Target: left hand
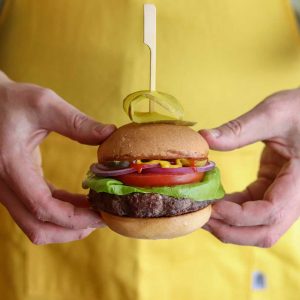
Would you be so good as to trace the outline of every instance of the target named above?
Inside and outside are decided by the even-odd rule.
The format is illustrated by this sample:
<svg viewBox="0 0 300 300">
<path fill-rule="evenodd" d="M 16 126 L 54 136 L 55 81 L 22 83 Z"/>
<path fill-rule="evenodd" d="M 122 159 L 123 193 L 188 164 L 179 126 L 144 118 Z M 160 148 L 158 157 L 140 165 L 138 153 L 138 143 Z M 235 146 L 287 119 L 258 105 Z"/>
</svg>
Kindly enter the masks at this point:
<svg viewBox="0 0 300 300">
<path fill-rule="evenodd" d="M 67 242 L 81 239 L 87 236 L 95 229 L 105 225 L 97 213 L 89 209 L 86 197 L 82 195 L 75 195 L 63 190 L 57 190 L 47 182 L 43 175 L 41 164 L 41 159 L 38 147 L 50 132 L 54 131 L 81 143 L 91 145 L 99 145 L 115 130 L 115 126 L 102 124 L 92 119 L 68 103 L 53 91 L 33 84 L 15 82 L 8 78 L 4 73 L 0 71 L 0 205 L 4 206 L 17 224 L 34 244 L 43 244 Z"/>
<path fill-rule="evenodd" d="M 300 104 L 300 89 L 280 92 L 271 96 L 247 113 L 228 123 L 212 130 L 202 130 L 201 133 L 209 144 L 211 149 L 223 151 L 232 150 L 261 140 L 266 144 L 261 157 L 259 172 L 256 180 L 247 187 L 244 191 L 226 195 L 224 199 L 213 205 L 212 217 L 204 227 L 223 242 L 244 245 L 249 245 L 261 247 L 272 247 L 278 240 L 292 225 L 300 217 Z"/>
</svg>

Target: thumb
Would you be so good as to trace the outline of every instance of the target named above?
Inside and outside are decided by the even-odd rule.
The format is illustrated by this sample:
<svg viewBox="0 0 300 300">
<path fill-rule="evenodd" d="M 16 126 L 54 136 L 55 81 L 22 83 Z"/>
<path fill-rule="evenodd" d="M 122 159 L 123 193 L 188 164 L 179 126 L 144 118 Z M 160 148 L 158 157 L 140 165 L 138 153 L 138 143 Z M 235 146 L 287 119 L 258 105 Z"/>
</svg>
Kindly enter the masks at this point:
<svg viewBox="0 0 300 300">
<path fill-rule="evenodd" d="M 277 124 L 271 119 L 277 116 L 270 114 L 268 105 L 258 105 L 250 111 L 233 120 L 226 123 L 217 128 L 200 130 L 199 132 L 207 141 L 211 149 L 224 151 L 236 149 L 255 142 L 269 139 L 275 135 L 275 131 L 274 124 Z"/>
<path fill-rule="evenodd" d="M 52 99 L 51 103 L 48 107 L 48 110 L 45 114 L 45 116 L 41 116 L 44 128 L 50 131 L 54 131 L 65 136 L 84 144 L 95 145 L 99 144 L 115 131 L 116 126 L 109 124 L 108 125 L 100 123 L 94 120 L 80 111 L 76 108 L 57 96 Z"/>
</svg>

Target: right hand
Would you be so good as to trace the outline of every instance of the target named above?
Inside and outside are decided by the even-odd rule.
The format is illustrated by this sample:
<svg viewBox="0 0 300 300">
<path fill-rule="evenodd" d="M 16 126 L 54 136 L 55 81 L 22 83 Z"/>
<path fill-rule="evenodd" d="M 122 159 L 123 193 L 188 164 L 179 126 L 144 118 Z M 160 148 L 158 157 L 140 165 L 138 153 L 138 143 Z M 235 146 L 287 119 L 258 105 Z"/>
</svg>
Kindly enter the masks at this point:
<svg viewBox="0 0 300 300">
<path fill-rule="evenodd" d="M 283 91 L 273 94 L 249 111 L 235 119 L 217 128 L 209 130 L 202 130 L 201 134 L 205 137 L 211 149 L 222 151 L 234 150 L 259 141 L 264 142 L 265 146 L 261 156 L 259 168 L 256 180 L 249 184 L 244 191 L 226 195 L 223 200 L 216 202 L 213 206 L 212 217 L 204 227 L 219 239 L 224 242 L 242 245 L 265 247 L 272 247 L 300 217 L 300 138 L 300 121 L 299 117 L 300 105 L 300 88 Z M 242 169 L 242 164 L 235 167 Z"/>
<path fill-rule="evenodd" d="M 72 194 L 66 191 L 56 189 L 45 181 L 42 175 L 41 162 L 38 146 L 52 130 L 81 143 L 91 145 L 98 145 L 116 129 L 114 125 L 104 125 L 93 120 L 66 102 L 52 91 L 32 84 L 17 83 L 10 80 L 4 73 L 0 72 L 0 201 L 6 208 L 17 224 L 34 244 L 41 244 L 65 242 L 81 239 L 90 234 L 95 228 L 104 226 L 98 214 L 92 211 L 88 207 L 86 196 Z"/>
</svg>

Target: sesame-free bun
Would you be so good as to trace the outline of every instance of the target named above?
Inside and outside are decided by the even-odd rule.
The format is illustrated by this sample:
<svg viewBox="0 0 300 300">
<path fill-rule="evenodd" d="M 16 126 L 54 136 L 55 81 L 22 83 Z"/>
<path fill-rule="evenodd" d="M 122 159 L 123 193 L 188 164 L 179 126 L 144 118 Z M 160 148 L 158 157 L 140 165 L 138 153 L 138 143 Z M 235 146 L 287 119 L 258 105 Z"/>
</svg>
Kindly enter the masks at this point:
<svg viewBox="0 0 300 300">
<path fill-rule="evenodd" d="M 153 240 L 158 239 L 170 239 L 188 234 L 200 228 L 209 220 L 211 213 L 211 204 L 203 209 L 194 212 L 172 217 L 148 218 L 139 218 L 121 217 L 102 211 L 101 212 L 102 219 L 103 219 L 110 229 L 121 235 L 133 238 L 142 239 L 149 239 Z"/>
<path fill-rule="evenodd" d="M 170 159 L 183 158 L 200 159 L 206 157 L 208 152 L 208 145 L 202 136 L 192 129 L 186 126 L 173 125 L 169 124 L 141 124 L 131 123 L 121 127 L 112 134 L 104 143 L 99 146 L 98 153 L 98 162 L 113 161 L 117 161 L 143 159 Z"/>
</svg>

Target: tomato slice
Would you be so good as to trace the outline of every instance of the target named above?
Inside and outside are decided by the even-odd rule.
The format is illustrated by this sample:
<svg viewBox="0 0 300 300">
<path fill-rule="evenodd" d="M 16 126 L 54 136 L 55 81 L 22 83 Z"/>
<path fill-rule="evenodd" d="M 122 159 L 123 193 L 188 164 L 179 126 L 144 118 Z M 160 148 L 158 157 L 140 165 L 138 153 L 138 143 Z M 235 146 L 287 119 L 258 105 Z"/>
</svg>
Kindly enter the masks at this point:
<svg viewBox="0 0 300 300">
<path fill-rule="evenodd" d="M 195 173 L 177 174 L 159 174 L 149 173 L 143 174 L 133 173 L 124 175 L 116 176 L 115 178 L 121 181 L 125 184 L 130 186 L 147 187 L 172 186 L 184 184 L 195 183 L 201 181 L 204 176 L 204 173 L 194 172 Z"/>
</svg>

